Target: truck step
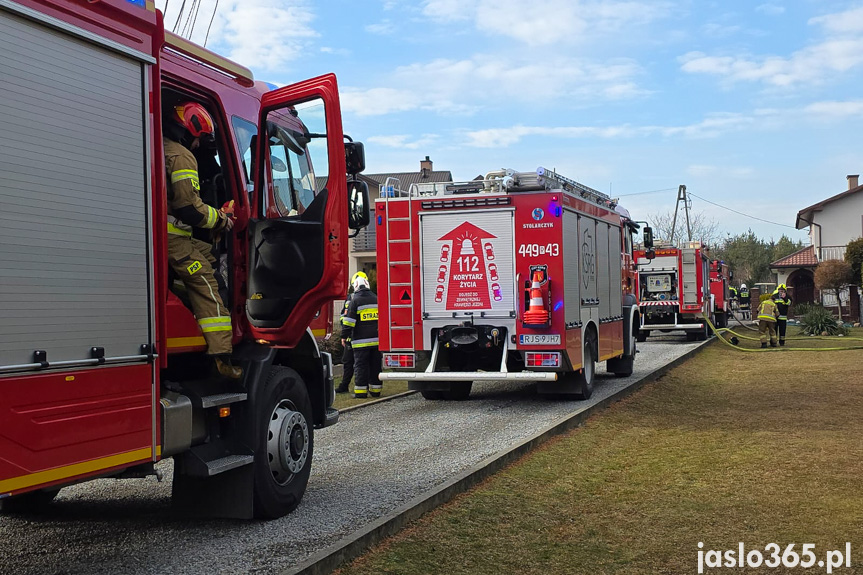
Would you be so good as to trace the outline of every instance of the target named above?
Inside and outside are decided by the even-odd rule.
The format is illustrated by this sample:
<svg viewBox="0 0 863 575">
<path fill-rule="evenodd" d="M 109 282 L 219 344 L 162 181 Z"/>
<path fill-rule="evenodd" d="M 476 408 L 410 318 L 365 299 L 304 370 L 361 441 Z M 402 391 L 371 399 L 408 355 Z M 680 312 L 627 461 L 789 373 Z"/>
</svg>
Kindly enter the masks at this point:
<svg viewBox="0 0 863 575">
<path fill-rule="evenodd" d="M 206 408 L 218 407 L 248 400 L 247 399 L 247 393 L 232 392 L 234 393 L 223 393 L 204 396 L 201 397 L 201 407 Z"/>
<path fill-rule="evenodd" d="M 230 455 L 211 461 L 204 462 L 206 463 L 207 476 L 212 476 L 233 469 L 254 463 L 254 456 L 250 455 Z"/>
</svg>

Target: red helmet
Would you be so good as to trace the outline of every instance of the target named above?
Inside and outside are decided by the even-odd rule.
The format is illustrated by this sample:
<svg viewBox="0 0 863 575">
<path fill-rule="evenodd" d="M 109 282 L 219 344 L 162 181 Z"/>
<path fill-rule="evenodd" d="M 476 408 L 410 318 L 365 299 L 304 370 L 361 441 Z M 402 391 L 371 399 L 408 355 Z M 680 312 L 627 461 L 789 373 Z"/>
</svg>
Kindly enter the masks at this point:
<svg viewBox="0 0 863 575">
<path fill-rule="evenodd" d="M 196 138 L 206 134 L 213 135 L 215 130 L 212 118 L 203 106 L 195 102 L 185 102 L 174 107 L 173 118 L 175 122 L 187 129 L 192 136 Z"/>
</svg>

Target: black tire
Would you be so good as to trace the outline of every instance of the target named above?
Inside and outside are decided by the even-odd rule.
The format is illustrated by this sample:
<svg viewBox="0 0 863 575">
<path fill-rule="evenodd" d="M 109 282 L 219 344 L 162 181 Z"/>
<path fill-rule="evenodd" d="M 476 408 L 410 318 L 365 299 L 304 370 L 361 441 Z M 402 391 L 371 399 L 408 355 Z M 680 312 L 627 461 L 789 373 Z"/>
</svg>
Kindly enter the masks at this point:
<svg viewBox="0 0 863 575">
<path fill-rule="evenodd" d="M 437 390 L 421 390 L 420 392 L 424 399 L 429 400 L 439 400 L 443 399 L 443 391 Z"/>
<path fill-rule="evenodd" d="M 596 374 L 596 359 L 595 350 L 597 342 L 596 337 L 593 332 L 589 332 L 584 342 L 584 364 L 581 372 L 574 372 L 569 375 L 573 380 L 576 386 L 576 391 L 572 394 L 575 398 L 583 400 L 589 399 L 593 393 Z"/>
<path fill-rule="evenodd" d="M 307 485 L 311 468 L 314 447 L 312 409 L 305 383 L 295 370 L 284 367 L 274 367 L 262 389 L 253 414 L 254 435 L 256 439 L 254 470 L 254 513 L 256 518 L 269 519 L 281 517 L 291 512 L 299 505 Z"/>
<path fill-rule="evenodd" d="M 468 399 L 472 388 L 472 382 L 459 382 L 458 384 L 454 383 L 449 390 L 443 392 L 443 400 L 460 401 Z"/>
<path fill-rule="evenodd" d="M 643 330 L 639 330 L 637 333 L 636 338 L 637 342 L 641 343 L 645 342 L 648 337 L 650 332 L 648 331 Z"/>
<path fill-rule="evenodd" d="M 691 331 L 687 331 L 686 333 L 686 337 L 687 341 L 696 341 L 698 338 L 698 334 L 695 332 Z"/>
<path fill-rule="evenodd" d="M 46 511 L 61 489 L 47 489 L 43 490 L 34 491 L 8 498 L 0 499 L 0 513 L 7 514 L 33 514 Z"/>
</svg>

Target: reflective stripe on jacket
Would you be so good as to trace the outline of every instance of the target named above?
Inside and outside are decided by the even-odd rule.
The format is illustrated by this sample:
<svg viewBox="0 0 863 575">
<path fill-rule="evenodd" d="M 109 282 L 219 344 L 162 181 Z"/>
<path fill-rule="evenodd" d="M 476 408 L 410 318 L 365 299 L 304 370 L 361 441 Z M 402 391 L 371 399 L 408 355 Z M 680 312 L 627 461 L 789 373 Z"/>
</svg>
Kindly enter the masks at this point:
<svg viewBox="0 0 863 575">
<path fill-rule="evenodd" d="M 757 319 L 766 321 L 775 322 L 779 314 L 775 301 L 768 299 L 762 302 L 759 308 Z"/>
<path fill-rule="evenodd" d="M 342 337 L 350 341 L 353 348 L 357 348 L 378 346 L 378 306 L 377 297 L 369 288 L 362 287 L 354 292 L 342 321 Z"/>
</svg>

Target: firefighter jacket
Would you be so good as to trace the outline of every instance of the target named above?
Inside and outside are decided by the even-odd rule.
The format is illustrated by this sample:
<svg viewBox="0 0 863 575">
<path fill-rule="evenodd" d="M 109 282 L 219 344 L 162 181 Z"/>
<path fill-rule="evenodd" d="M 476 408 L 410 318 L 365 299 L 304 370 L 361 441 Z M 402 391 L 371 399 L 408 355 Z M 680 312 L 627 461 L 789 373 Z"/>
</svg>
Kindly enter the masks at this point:
<svg viewBox="0 0 863 575">
<path fill-rule="evenodd" d="M 740 305 L 748 308 L 750 304 L 750 293 L 748 288 L 740 288 L 738 296 L 739 294 Z"/>
<path fill-rule="evenodd" d="M 776 322 L 779 311 L 775 302 L 771 299 L 765 299 L 760 305 L 757 318 L 759 320 L 763 320 L 771 322 Z"/>
<path fill-rule="evenodd" d="M 167 181 L 168 219 L 168 235 L 192 237 L 192 226 L 219 231 L 225 228 L 228 218 L 225 214 L 203 202 L 200 196 L 200 187 L 196 159 L 190 151 L 178 142 L 165 138 L 163 140 Z"/>
<path fill-rule="evenodd" d="M 349 293 L 347 296 L 342 309 L 340 313 L 340 321 L 343 326 L 345 325 L 345 317 L 350 306 L 351 300 L 352 302 L 353 293 Z M 343 332 L 345 331 L 343 327 Z"/>
<path fill-rule="evenodd" d="M 781 320 L 787 320 L 788 311 L 792 303 L 791 297 L 786 294 L 784 300 L 779 294 L 777 290 L 773 294 L 771 299 L 774 301 L 777 307 L 779 315 L 778 318 Z"/>
<path fill-rule="evenodd" d="M 378 306 L 377 297 L 373 291 L 361 286 L 352 296 L 346 313 L 342 319 L 342 337 L 349 341 L 353 349 L 378 346 Z"/>
<path fill-rule="evenodd" d="M 738 298 L 738 292 L 736 288 L 734 287 L 730 287 L 729 290 L 730 297 L 734 299 Z"/>
</svg>

